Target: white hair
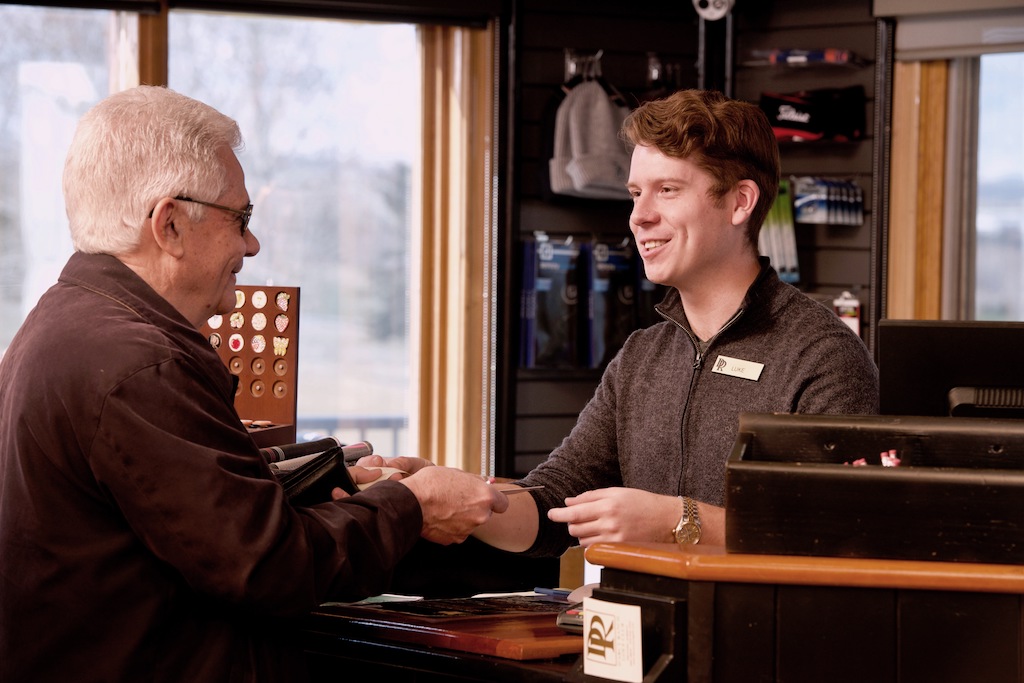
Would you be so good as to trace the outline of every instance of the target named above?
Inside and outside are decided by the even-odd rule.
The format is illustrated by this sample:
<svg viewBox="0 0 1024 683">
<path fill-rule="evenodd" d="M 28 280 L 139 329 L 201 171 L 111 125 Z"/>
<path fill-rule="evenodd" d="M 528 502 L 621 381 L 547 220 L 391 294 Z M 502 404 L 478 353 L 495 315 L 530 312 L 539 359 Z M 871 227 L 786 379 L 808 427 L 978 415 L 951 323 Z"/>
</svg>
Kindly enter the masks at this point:
<svg viewBox="0 0 1024 683">
<path fill-rule="evenodd" d="M 226 147 L 238 152 L 243 142 L 236 122 L 208 105 L 163 87 L 140 86 L 107 97 L 87 112 L 79 122 L 65 162 L 63 188 L 72 241 L 76 250 L 87 253 L 123 254 L 134 249 L 140 242 L 143 224 L 160 199 L 199 192 L 216 198 L 226 189 L 227 174 L 217 153 Z M 186 208 L 196 218 L 201 216 L 203 206 L 189 203 Z"/>
</svg>

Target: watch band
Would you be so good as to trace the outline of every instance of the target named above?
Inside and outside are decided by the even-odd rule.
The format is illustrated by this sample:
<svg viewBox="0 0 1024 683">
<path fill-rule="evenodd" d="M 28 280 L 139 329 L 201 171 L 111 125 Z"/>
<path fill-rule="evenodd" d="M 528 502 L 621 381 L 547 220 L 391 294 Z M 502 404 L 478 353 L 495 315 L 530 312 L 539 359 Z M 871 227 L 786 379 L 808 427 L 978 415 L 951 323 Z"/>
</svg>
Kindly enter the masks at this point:
<svg viewBox="0 0 1024 683">
<path fill-rule="evenodd" d="M 681 545 L 694 545 L 699 542 L 701 535 L 701 525 L 698 506 L 694 500 L 685 496 L 679 497 L 683 504 L 683 510 L 679 521 L 673 531 L 673 535 L 677 543 Z"/>
</svg>

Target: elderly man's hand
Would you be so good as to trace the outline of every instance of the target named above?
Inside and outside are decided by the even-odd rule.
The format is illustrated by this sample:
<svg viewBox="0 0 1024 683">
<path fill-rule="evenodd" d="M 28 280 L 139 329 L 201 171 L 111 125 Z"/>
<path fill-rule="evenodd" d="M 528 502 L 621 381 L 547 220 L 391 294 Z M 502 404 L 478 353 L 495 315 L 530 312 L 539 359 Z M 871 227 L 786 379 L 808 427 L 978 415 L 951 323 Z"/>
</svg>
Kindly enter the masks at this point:
<svg viewBox="0 0 1024 683">
<path fill-rule="evenodd" d="M 408 476 L 408 472 L 392 467 L 355 465 L 348 467 L 348 472 L 352 479 L 360 490 L 380 481 L 389 480 L 398 480 Z M 332 490 L 331 496 L 334 501 L 350 496 L 343 489 L 337 487 Z"/>
<path fill-rule="evenodd" d="M 423 516 L 421 536 L 427 540 L 444 545 L 461 542 L 479 526 L 488 520 L 494 512 L 502 513 L 508 508 L 509 500 L 497 487 L 491 486 L 483 477 L 450 467 L 433 466 L 424 467 L 400 481 L 415 494 L 420 503 Z"/>
<path fill-rule="evenodd" d="M 361 457 L 355 464 L 362 467 L 373 468 L 389 467 L 405 472 L 409 474 L 413 474 L 426 467 L 434 466 L 434 462 L 421 458 L 408 456 L 386 457 L 377 454 Z"/>
</svg>

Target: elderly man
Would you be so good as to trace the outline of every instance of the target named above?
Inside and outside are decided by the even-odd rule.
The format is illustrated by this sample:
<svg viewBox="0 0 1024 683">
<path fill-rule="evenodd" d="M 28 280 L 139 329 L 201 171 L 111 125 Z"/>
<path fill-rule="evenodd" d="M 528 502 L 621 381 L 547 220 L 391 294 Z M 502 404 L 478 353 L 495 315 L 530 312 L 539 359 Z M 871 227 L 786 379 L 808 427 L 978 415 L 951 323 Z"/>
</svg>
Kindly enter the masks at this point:
<svg viewBox="0 0 1024 683">
<path fill-rule="evenodd" d="M 260 244 L 248 227 L 252 208 L 236 154 L 241 138 L 236 123 L 211 107 L 164 88 L 140 87 L 108 97 L 82 118 L 65 163 L 64 190 L 75 255 L 23 324 L 0 365 L 0 680 L 212 681 L 296 680 L 301 662 L 286 645 L 280 622 L 300 615 L 327 599 L 351 600 L 383 591 L 396 564 L 420 537 L 444 544 L 460 541 L 509 501 L 479 476 L 436 466 L 399 481 L 383 481 L 360 493 L 304 508 L 292 506 L 234 411 L 232 377 L 197 328 L 210 316 L 234 308 L 236 275 Z M 355 468 L 364 480 L 377 475 Z"/>
</svg>

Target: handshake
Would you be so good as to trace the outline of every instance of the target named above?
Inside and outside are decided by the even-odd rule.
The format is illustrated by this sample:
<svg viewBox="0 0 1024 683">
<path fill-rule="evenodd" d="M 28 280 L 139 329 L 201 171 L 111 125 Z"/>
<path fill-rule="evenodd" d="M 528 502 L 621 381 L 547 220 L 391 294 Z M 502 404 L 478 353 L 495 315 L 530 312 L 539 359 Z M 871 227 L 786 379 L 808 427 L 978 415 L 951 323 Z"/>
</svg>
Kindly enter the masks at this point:
<svg viewBox="0 0 1024 683">
<path fill-rule="evenodd" d="M 462 542 L 478 527 L 488 521 L 494 513 L 504 513 L 509 505 L 508 498 L 500 487 L 492 485 L 488 479 L 454 468 L 437 466 L 425 459 L 410 457 L 385 458 L 379 455 L 370 455 L 359 459 L 348 471 L 357 489 L 361 490 L 385 480 L 395 480 L 409 488 L 419 501 L 423 517 L 422 538 L 443 545 Z M 335 500 L 347 497 L 348 493 L 336 487 L 331 495 Z"/>
</svg>

